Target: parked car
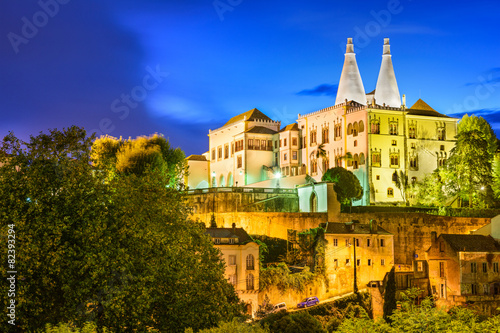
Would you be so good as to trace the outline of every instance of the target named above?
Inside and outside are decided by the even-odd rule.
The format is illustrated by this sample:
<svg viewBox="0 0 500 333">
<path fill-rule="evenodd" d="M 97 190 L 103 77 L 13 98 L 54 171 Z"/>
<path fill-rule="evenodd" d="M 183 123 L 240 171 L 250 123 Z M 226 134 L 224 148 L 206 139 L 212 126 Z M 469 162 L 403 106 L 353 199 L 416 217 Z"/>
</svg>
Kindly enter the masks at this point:
<svg viewBox="0 0 500 333">
<path fill-rule="evenodd" d="M 279 303 L 275 305 L 274 306 L 271 312 L 272 313 L 278 312 L 282 310 L 283 310 L 287 311 L 287 307 L 285 302 L 280 302 L 282 303 Z"/>
<path fill-rule="evenodd" d="M 302 302 L 301 302 L 297 304 L 297 308 L 303 308 L 316 305 L 317 304 L 319 304 L 319 300 L 318 297 L 314 296 L 310 297 L 305 298 Z"/>
</svg>

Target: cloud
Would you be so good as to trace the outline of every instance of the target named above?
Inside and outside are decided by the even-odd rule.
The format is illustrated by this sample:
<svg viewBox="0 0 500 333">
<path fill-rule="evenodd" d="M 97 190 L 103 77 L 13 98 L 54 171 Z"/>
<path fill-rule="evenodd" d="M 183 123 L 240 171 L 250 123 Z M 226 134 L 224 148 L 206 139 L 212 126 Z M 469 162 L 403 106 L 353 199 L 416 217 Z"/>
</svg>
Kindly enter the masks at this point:
<svg viewBox="0 0 500 333">
<path fill-rule="evenodd" d="M 323 96 L 321 95 L 330 96 L 336 96 L 338 88 L 338 85 L 326 84 L 321 84 L 312 89 L 305 89 L 295 94 L 297 95 L 318 96 Z"/>
<path fill-rule="evenodd" d="M 500 84 L 500 67 L 494 67 L 496 68 L 491 68 L 491 69 L 478 76 L 477 81 L 473 82 L 466 83 L 465 86 L 475 86 L 479 84 L 488 84 L 495 85 Z"/>
</svg>

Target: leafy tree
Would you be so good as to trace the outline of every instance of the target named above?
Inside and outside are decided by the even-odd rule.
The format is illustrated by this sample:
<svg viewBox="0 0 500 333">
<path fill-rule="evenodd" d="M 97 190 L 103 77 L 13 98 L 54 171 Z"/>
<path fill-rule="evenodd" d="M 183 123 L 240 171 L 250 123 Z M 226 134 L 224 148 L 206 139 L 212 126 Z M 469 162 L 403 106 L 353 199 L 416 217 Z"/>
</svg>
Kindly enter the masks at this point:
<svg viewBox="0 0 500 333">
<path fill-rule="evenodd" d="M 433 206 L 438 207 L 443 205 L 447 198 L 444 185 L 440 176 L 440 172 L 444 170 L 439 170 L 427 175 L 420 181 L 415 185 L 415 204 L 423 206 Z"/>
<path fill-rule="evenodd" d="M 397 175 L 395 184 L 398 189 L 400 190 L 401 194 L 401 196 L 406 205 L 408 205 L 407 192 L 410 186 L 408 179 L 408 175 L 404 171 L 400 170 L 398 174 L 397 172 L 396 175 Z"/>
<path fill-rule="evenodd" d="M 252 324 L 244 323 L 235 319 L 233 321 L 220 323 L 217 328 L 206 329 L 200 330 L 199 333 L 236 333 L 234 332 L 243 333 L 266 333 L 270 332 L 266 329 L 261 327 L 257 324 Z M 191 329 L 189 329 L 184 332 L 187 333 L 191 333 L 194 331 Z"/>
<path fill-rule="evenodd" d="M 386 321 L 390 322 L 390 317 L 395 309 L 397 308 L 396 293 L 395 270 L 394 265 L 389 273 L 387 282 L 385 287 L 384 298 L 383 313 L 384 311 L 383 317 Z"/>
<path fill-rule="evenodd" d="M 202 225 L 187 220 L 188 208 L 183 205 L 183 194 L 172 185 L 172 176 L 162 168 L 145 169 L 138 173 L 118 171 L 111 179 L 107 169 L 100 169 L 91 164 L 91 138 L 86 138 L 84 130 L 73 127 L 63 131 L 51 130 L 49 134 L 41 134 L 24 143 L 11 134 L 4 139 L 2 150 L 7 153 L 0 158 L 0 178 L 7 181 L 0 182 L 0 201 L 1 232 L 5 232 L 8 224 L 15 224 L 16 240 L 16 268 L 19 272 L 16 309 L 17 327 L 20 331 L 40 331 L 45 325 L 72 322 L 79 328 L 87 321 L 94 322 L 99 329 L 106 327 L 111 331 L 143 331 L 148 328 L 171 332 L 182 332 L 187 326 L 197 330 L 214 326 L 223 319 L 228 320 L 242 313 L 243 308 L 233 288 L 224 277 L 224 265 L 220 260 L 220 252 L 214 248 Z M 0 299 L 1 305 L 7 307 L 7 291 L 3 290 Z M 4 320 L 0 325 L 0 331 L 9 331 Z M 2 278 L 6 279 L 6 269 L 3 265 L 0 271 Z"/>
<path fill-rule="evenodd" d="M 363 189 L 359 181 L 355 175 L 351 172 L 342 167 L 336 167 L 330 169 L 326 171 L 322 178 L 322 181 L 332 182 L 336 184 L 334 184 L 334 189 L 337 194 L 337 200 L 344 206 L 348 205 L 352 205 L 352 200 L 361 200 L 363 193 Z"/>
<path fill-rule="evenodd" d="M 498 200 L 500 199 L 500 154 L 495 154 L 492 165 L 492 174 L 493 180 L 492 185 L 492 189 L 494 193 L 495 198 Z"/>
</svg>

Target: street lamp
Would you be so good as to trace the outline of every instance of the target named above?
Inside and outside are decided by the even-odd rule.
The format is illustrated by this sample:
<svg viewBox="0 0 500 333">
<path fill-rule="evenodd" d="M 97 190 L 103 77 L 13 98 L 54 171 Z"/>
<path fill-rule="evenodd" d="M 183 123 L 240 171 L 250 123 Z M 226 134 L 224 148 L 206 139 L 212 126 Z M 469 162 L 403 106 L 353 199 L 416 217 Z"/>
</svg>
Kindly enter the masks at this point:
<svg viewBox="0 0 500 333">
<path fill-rule="evenodd" d="M 280 187 L 280 185 L 279 181 L 281 177 L 281 173 L 279 172 L 278 171 L 275 175 L 275 177 L 277 180 L 277 189 L 281 188 Z"/>
</svg>

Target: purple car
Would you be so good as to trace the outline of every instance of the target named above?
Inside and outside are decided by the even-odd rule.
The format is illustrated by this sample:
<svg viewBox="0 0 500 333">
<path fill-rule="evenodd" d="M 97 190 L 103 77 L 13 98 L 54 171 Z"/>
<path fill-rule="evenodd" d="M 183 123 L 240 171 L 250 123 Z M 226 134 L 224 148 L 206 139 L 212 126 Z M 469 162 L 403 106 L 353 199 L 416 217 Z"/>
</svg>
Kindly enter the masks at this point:
<svg viewBox="0 0 500 333">
<path fill-rule="evenodd" d="M 319 304 L 319 299 L 315 296 L 311 297 L 308 297 L 306 298 L 301 302 L 297 304 L 297 308 L 303 308 L 316 305 L 317 304 Z"/>
</svg>

